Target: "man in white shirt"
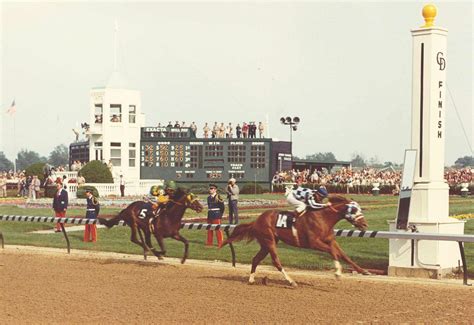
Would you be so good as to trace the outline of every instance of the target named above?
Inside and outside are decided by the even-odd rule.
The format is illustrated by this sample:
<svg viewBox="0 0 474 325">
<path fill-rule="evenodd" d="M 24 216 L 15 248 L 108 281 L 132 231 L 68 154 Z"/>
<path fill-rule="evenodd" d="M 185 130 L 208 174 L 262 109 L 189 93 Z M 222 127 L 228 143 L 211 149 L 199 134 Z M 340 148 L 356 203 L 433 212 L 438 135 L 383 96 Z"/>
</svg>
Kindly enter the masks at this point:
<svg viewBox="0 0 474 325">
<path fill-rule="evenodd" d="M 125 185 L 125 181 L 122 174 L 121 176 L 120 174 L 120 187 L 121 197 L 124 197 Z"/>
</svg>

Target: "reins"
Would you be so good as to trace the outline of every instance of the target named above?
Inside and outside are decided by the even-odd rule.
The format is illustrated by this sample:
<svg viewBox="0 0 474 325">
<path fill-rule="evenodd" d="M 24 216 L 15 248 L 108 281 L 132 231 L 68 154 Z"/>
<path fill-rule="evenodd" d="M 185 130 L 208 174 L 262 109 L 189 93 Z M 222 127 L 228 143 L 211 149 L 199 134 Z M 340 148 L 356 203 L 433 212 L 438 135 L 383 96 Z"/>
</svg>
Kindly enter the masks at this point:
<svg viewBox="0 0 474 325">
<path fill-rule="evenodd" d="M 328 206 L 333 212 L 338 213 L 339 211 L 335 209 L 332 205 L 332 204 Z"/>
</svg>

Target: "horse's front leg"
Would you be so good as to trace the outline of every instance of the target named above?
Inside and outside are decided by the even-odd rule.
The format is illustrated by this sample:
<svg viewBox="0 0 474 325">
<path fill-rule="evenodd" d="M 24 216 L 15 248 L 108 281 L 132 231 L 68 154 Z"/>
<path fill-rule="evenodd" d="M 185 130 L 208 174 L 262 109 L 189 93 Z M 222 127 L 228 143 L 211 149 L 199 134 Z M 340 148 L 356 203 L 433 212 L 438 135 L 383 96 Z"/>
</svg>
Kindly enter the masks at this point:
<svg viewBox="0 0 474 325">
<path fill-rule="evenodd" d="M 336 254 L 341 257 L 344 261 L 352 266 L 357 272 L 362 274 L 365 275 L 370 275 L 371 273 L 366 270 L 363 269 L 349 258 L 342 249 L 339 245 L 334 239 L 331 244 L 331 248 L 335 250 Z"/>
<path fill-rule="evenodd" d="M 176 240 L 183 242 L 185 246 L 184 255 L 181 261 L 181 262 L 183 265 L 188 257 L 188 254 L 189 244 L 188 240 L 182 236 L 179 233 L 177 234 L 172 237 Z"/>
<path fill-rule="evenodd" d="M 342 275 L 342 267 L 339 261 L 339 257 L 338 250 L 332 245 L 328 244 L 319 238 L 316 239 L 310 242 L 310 247 L 313 249 L 318 250 L 329 253 L 333 258 L 334 263 L 336 272 L 335 273 L 336 278 L 339 279 Z M 336 243 L 335 242 L 334 239 L 332 242 Z"/>
<path fill-rule="evenodd" d="M 159 231 L 158 226 L 157 228 L 155 224 L 154 231 L 154 233 L 153 233 L 155 237 L 161 250 L 160 252 L 156 251 L 154 252 L 158 259 L 162 260 L 164 258 L 162 257 L 166 255 L 166 249 L 164 243 L 162 234 Z"/>
</svg>

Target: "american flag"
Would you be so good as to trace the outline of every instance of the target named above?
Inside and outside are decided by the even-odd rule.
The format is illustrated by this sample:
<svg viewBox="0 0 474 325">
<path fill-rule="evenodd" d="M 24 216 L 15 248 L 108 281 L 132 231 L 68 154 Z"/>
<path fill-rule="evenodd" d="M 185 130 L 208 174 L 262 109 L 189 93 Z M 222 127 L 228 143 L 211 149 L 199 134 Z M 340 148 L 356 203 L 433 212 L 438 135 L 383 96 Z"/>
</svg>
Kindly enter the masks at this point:
<svg viewBox="0 0 474 325">
<path fill-rule="evenodd" d="M 15 101 L 14 99 L 11 105 L 7 110 L 6 113 L 10 115 L 10 116 L 14 116 L 16 112 L 16 108 Z"/>
</svg>

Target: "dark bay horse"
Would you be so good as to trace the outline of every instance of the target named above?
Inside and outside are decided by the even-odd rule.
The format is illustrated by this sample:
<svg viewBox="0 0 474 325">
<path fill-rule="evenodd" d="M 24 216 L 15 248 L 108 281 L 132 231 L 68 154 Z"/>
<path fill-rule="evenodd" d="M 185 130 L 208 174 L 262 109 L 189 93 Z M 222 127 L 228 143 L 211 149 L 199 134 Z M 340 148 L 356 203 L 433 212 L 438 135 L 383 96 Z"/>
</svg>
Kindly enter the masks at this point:
<svg viewBox="0 0 474 325">
<path fill-rule="evenodd" d="M 203 211 L 203 207 L 195 195 L 179 188 L 165 206 L 159 211 L 158 215 L 154 218 L 150 228 L 150 217 L 143 214 L 144 207 L 149 207 L 149 203 L 142 201 L 136 201 L 123 210 L 115 217 L 111 219 L 107 219 L 99 218 L 100 223 L 105 225 L 110 228 L 118 224 L 122 219 L 131 229 L 131 241 L 143 248 L 144 252 L 150 251 L 160 259 L 166 254 L 163 238 L 171 238 L 183 242 L 185 246 L 185 251 L 181 262 L 184 263 L 188 256 L 188 249 L 189 245 L 188 240 L 181 236 L 179 233 L 182 218 L 186 209 L 189 208 L 198 212 Z M 162 251 L 158 251 L 151 245 L 151 233 L 152 231 Z M 144 239 L 140 231 L 144 232 Z M 138 233 L 140 240 L 136 237 Z"/>
<path fill-rule="evenodd" d="M 255 280 L 255 271 L 260 262 L 270 253 L 273 264 L 283 275 L 292 286 L 297 287 L 296 282 L 290 278 L 283 268 L 278 256 L 276 247 L 279 239 L 287 244 L 293 246 L 318 250 L 329 253 L 333 258 L 336 270 L 335 274 L 338 279 L 343 274 L 339 258 L 350 264 L 358 272 L 364 274 L 370 274 L 355 263 L 345 254 L 336 241 L 333 229 L 336 223 L 344 218 L 359 229 L 364 231 L 367 227 L 367 223 L 358 204 L 339 195 L 332 195 L 328 198 L 332 205 L 320 210 L 310 210 L 298 218 L 294 226 L 297 231 L 297 239 L 290 227 L 286 228 L 280 227 L 287 224 L 284 214 L 288 214 L 291 220 L 294 213 L 284 213 L 274 210 L 264 211 L 254 222 L 238 225 L 228 239 L 224 241 L 222 246 L 235 241 L 246 239 L 251 240 L 256 239 L 260 245 L 260 251 L 253 257 L 249 284 L 253 284 Z"/>
</svg>

